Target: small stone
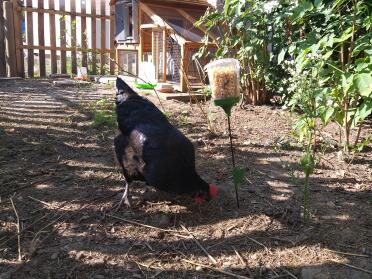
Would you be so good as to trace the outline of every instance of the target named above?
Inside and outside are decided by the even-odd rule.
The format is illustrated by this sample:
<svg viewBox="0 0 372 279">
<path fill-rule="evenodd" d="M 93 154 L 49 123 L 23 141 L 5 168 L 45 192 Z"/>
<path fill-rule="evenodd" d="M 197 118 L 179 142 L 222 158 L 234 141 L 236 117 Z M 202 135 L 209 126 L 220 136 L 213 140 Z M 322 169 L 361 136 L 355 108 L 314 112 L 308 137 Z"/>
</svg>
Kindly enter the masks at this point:
<svg viewBox="0 0 372 279">
<path fill-rule="evenodd" d="M 58 258 L 58 253 L 56 252 L 51 255 L 51 259 L 54 260 Z"/>
<path fill-rule="evenodd" d="M 198 272 L 203 271 L 203 267 L 199 266 L 197 266 L 196 269 L 196 271 L 200 271 Z"/>
<path fill-rule="evenodd" d="M 115 228 L 113 226 L 110 231 L 111 233 L 115 233 Z"/>
</svg>

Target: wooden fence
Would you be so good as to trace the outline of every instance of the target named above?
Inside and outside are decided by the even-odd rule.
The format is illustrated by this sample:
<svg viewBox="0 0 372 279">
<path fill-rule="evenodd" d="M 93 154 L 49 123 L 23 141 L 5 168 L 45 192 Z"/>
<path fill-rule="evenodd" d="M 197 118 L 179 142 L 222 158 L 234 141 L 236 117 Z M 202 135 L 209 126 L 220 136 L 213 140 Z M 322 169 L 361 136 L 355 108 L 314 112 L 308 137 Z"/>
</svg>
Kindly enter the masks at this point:
<svg viewBox="0 0 372 279">
<path fill-rule="evenodd" d="M 115 17 L 113 7 L 108 8 L 108 0 L 89 0 L 83 1 L 77 0 L 37 0 L 37 7 L 32 5 L 33 0 L 0 0 L 0 76 L 45 77 L 49 74 L 76 74 L 80 66 L 87 67 L 90 74 L 94 75 L 98 74 L 115 73 L 115 48 L 114 44 L 115 28 Z M 86 1 L 90 2 L 90 10 L 87 9 Z M 79 1 L 80 12 L 76 9 Z M 89 31 L 87 27 L 88 17 L 89 19 Z M 97 39 L 101 46 L 97 48 Z M 96 32 L 99 25 L 100 32 Z M 60 32 L 57 37 L 57 28 Z M 65 8 L 69 3 L 69 9 Z M 105 40 L 108 34 L 109 40 Z M 37 25 L 37 33 L 35 30 Z M 78 35 L 80 40 L 77 40 Z"/>
</svg>

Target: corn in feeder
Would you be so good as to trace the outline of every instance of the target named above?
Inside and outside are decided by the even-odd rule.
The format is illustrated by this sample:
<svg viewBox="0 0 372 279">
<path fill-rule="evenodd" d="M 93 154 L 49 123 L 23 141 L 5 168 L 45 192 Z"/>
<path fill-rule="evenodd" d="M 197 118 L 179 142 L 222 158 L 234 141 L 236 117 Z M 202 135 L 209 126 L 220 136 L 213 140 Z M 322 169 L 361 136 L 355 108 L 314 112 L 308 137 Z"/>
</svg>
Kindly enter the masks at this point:
<svg viewBox="0 0 372 279">
<path fill-rule="evenodd" d="M 240 100 L 240 66 L 238 60 L 234 59 L 226 58 L 228 59 L 220 59 L 212 62 L 205 66 L 208 75 L 212 93 L 212 97 L 214 105 L 221 107 L 225 112 L 227 116 L 230 144 L 230 148 L 232 160 L 233 167 L 234 171 L 236 170 L 235 161 L 234 150 L 232 140 L 230 119 L 232 107 L 237 104 Z M 234 178 L 235 193 L 236 197 L 237 207 L 239 208 L 238 188 Z"/>
</svg>

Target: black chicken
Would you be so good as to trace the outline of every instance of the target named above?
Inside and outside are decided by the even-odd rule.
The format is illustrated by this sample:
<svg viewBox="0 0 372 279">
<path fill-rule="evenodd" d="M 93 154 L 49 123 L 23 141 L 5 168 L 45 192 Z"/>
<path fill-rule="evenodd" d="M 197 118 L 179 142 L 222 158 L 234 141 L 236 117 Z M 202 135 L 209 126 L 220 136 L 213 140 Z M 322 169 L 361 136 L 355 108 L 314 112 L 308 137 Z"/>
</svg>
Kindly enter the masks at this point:
<svg viewBox="0 0 372 279">
<path fill-rule="evenodd" d="M 129 184 L 134 180 L 139 180 L 144 181 L 148 184 L 164 191 L 182 194 L 189 194 L 194 196 L 196 203 L 200 203 L 205 200 L 213 199 L 217 195 L 218 188 L 214 185 L 206 183 L 197 173 L 195 169 L 195 152 L 193 144 L 176 128 L 171 124 L 163 113 L 152 103 L 148 100 L 140 96 L 121 79 L 117 77 L 116 84 L 117 93 L 116 96 L 116 107 L 118 126 L 120 133 L 114 140 L 115 150 L 117 158 L 122 168 L 125 179 L 125 188 L 123 196 L 119 204 L 119 208 L 124 203 L 130 207 L 128 198 Z"/>
</svg>

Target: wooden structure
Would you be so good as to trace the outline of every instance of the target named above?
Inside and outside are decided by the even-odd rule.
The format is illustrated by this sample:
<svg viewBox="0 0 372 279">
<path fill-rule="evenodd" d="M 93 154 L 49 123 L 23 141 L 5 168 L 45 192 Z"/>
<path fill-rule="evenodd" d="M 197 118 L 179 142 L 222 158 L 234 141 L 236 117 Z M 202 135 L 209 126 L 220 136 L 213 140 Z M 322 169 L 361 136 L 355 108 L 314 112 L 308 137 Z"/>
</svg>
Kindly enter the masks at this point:
<svg viewBox="0 0 372 279">
<path fill-rule="evenodd" d="M 115 30 L 115 19 L 114 8 L 109 5 L 109 0 L 88 0 L 84 1 L 76 0 L 37 0 L 37 7 L 34 0 L 0 0 L 0 76 L 45 77 L 49 74 L 77 74 L 78 66 L 87 67 L 90 74 L 115 74 L 115 48 L 114 44 Z M 89 2 L 89 9 L 86 7 Z"/>
<path fill-rule="evenodd" d="M 204 35 L 204 29 L 194 27 L 194 22 L 204 14 L 209 5 L 207 1 L 201 0 L 182 0 L 178 1 L 170 0 L 111 0 L 110 5 L 115 6 L 116 20 L 116 50 L 117 60 L 123 69 L 134 74 L 138 74 L 140 62 L 150 62 L 154 65 L 156 81 L 173 83 L 179 91 L 184 92 L 191 88 L 201 87 L 202 83 L 202 68 L 208 61 L 196 61 L 191 58 L 198 51 L 200 47 L 205 45 L 203 41 Z M 212 38 L 208 38 L 208 46 L 213 48 L 215 45 Z"/>
</svg>

